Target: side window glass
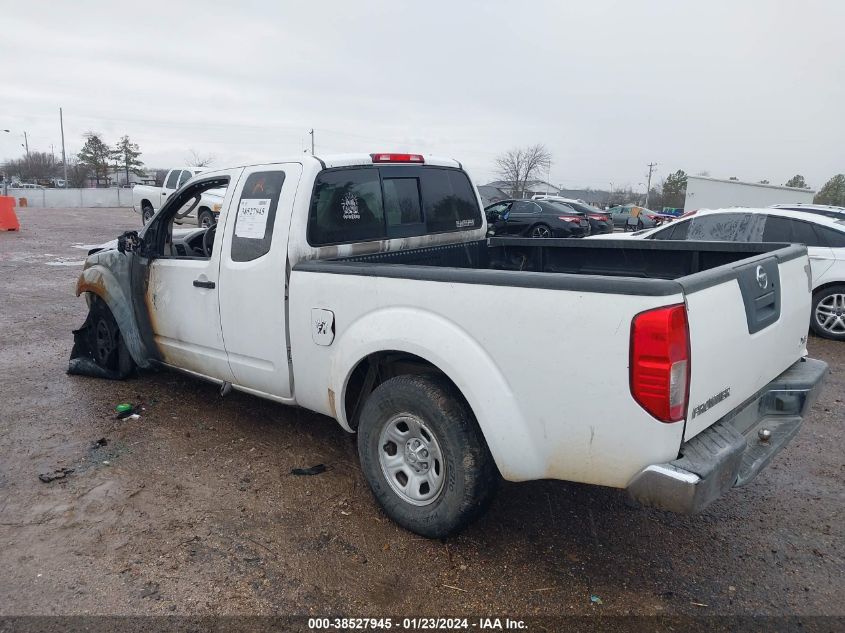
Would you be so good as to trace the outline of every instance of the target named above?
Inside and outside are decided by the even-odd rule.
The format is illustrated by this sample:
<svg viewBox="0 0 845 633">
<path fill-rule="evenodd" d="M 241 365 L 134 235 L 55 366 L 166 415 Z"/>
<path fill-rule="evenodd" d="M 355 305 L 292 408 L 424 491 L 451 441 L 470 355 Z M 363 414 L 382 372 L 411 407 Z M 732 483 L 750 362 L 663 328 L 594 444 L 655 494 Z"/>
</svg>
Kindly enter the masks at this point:
<svg viewBox="0 0 845 633">
<path fill-rule="evenodd" d="M 308 236 L 309 243 L 314 246 L 382 239 L 386 237 L 381 187 L 378 170 L 373 168 L 343 169 L 322 172 L 317 178 L 309 215 Z"/>
<path fill-rule="evenodd" d="M 185 184 L 192 176 L 192 172 L 186 170 L 182 170 L 182 175 L 180 179 L 179 186 L 181 186 Z"/>
<path fill-rule="evenodd" d="M 419 179 L 415 178 L 384 178 L 382 182 L 384 195 L 384 209 L 388 227 L 422 223 L 422 211 L 420 201 Z"/>
<path fill-rule="evenodd" d="M 816 226 L 815 229 L 823 240 L 824 244 L 825 245 L 832 248 L 845 248 L 845 232 L 841 231 L 837 231 L 826 227 Z"/>
<path fill-rule="evenodd" d="M 238 262 L 251 261 L 268 253 L 271 247 L 273 229 L 279 200 L 285 177 L 284 172 L 279 171 L 255 172 L 249 175 L 241 192 L 241 196 L 235 209 L 236 215 L 231 250 L 232 260 Z"/>
<path fill-rule="evenodd" d="M 667 228 L 660 231 L 656 231 L 649 239 L 664 240 L 686 240 L 691 222 L 689 221 L 685 221 L 683 222 L 672 222 Z"/>
<path fill-rule="evenodd" d="M 762 241 L 765 242 L 785 242 L 789 243 L 793 241 L 792 234 L 792 225 L 789 219 L 781 217 L 769 215 L 766 218 Z"/>
<path fill-rule="evenodd" d="M 165 184 L 165 188 L 170 189 L 176 189 L 178 185 L 179 178 L 181 173 L 179 170 L 172 170 L 169 175 Z"/>
<path fill-rule="evenodd" d="M 817 235 L 813 225 L 807 222 L 796 220 L 792 220 L 793 228 L 793 236 L 792 238 L 795 243 L 803 244 L 809 247 L 816 247 L 824 245 L 823 241 Z"/>
<path fill-rule="evenodd" d="M 526 201 L 517 201 L 512 204 L 511 213 L 514 214 L 529 214 L 535 211 L 535 206 L 533 203 Z"/>
<path fill-rule="evenodd" d="M 466 174 L 458 170 L 426 167 L 421 170 L 426 228 L 429 233 L 462 230 L 471 230 L 482 225 L 481 212 L 475 192 Z"/>
</svg>

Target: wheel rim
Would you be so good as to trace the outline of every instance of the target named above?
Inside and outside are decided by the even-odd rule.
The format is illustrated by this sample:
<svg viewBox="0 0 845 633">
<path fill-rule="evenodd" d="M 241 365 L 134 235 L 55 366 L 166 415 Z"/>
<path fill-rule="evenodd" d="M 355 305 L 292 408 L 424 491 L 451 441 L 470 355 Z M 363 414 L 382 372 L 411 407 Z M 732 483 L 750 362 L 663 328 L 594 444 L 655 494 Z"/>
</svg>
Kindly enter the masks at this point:
<svg viewBox="0 0 845 633">
<path fill-rule="evenodd" d="M 531 234 L 532 238 L 546 238 L 551 236 L 551 232 L 549 228 L 544 226 L 533 227 Z"/>
<path fill-rule="evenodd" d="M 379 438 L 379 462 L 383 475 L 394 492 L 403 500 L 413 505 L 424 506 L 434 502 L 442 489 L 445 479 L 445 465 L 437 438 L 419 418 L 409 413 L 402 413 L 393 417 L 384 425 Z"/>
<path fill-rule="evenodd" d="M 211 226 L 213 222 L 211 218 L 206 214 L 201 217 L 201 224 L 202 228 L 207 228 Z"/>
<path fill-rule="evenodd" d="M 103 366 L 107 366 L 110 358 L 115 348 L 114 338 L 110 328 L 103 318 L 97 321 L 95 329 L 95 350 L 98 363 Z"/>
<path fill-rule="evenodd" d="M 148 223 L 151 218 L 153 214 L 151 210 L 147 208 L 144 212 L 143 217 L 144 223 Z"/>
<path fill-rule="evenodd" d="M 839 293 L 835 293 L 827 296 L 820 300 L 816 307 L 815 314 L 816 321 L 821 328 L 825 331 L 832 334 L 839 335 L 845 334 L 845 294 Z"/>
</svg>

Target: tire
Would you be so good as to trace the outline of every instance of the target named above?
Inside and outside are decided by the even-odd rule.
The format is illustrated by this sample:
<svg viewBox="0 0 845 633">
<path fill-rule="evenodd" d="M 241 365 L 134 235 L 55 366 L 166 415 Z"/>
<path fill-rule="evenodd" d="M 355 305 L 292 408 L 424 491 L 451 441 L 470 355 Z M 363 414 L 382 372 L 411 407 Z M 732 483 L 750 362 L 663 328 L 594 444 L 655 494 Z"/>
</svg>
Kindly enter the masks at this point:
<svg viewBox="0 0 845 633">
<path fill-rule="evenodd" d="M 152 206 L 148 203 L 144 203 L 142 206 L 142 224 L 145 225 L 151 220 L 155 212 Z"/>
<path fill-rule="evenodd" d="M 460 530 L 485 511 L 494 496 L 498 481 L 498 474 L 482 434 L 469 407 L 460 394 L 445 378 L 434 375 L 403 375 L 387 380 L 376 388 L 363 405 L 358 431 L 358 450 L 363 472 L 374 495 L 388 516 L 402 527 L 428 538 L 443 538 Z"/>
<path fill-rule="evenodd" d="M 821 337 L 845 342 L 845 285 L 834 285 L 819 291 L 813 295 L 810 325 L 814 333 Z"/>
<path fill-rule="evenodd" d="M 544 224 L 539 224 L 534 226 L 530 229 L 529 236 L 532 238 L 549 238 L 553 237 L 552 232 L 549 226 Z"/>
<path fill-rule="evenodd" d="M 203 228 L 207 228 L 215 224 L 214 214 L 207 208 L 201 208 L 198 214 L 197 218 L 197 222 L 198 226 Z"/>
<path fill-rule="evenodd" d="M 90 315 L 90 339 L 89 344 L 93 360 L 99 366 L 111 372 L 116 372 L 118 378 L 123 379 L 131 374 L 135 366 L 115 319 L 105 302 L 98 298 L 91 304 Z"/>
</svg>

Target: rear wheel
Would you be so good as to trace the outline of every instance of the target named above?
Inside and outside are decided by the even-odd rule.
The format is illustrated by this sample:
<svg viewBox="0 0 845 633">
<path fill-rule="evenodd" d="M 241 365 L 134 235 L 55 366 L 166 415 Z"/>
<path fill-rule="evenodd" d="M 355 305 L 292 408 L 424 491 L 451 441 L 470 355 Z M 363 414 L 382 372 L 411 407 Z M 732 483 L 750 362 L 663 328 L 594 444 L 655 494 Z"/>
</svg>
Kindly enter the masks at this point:
<svg viewBox="0 0 845 633">
<path fill-rule="evenodd" d="M 552 237 L 552 232 L 549 226 L 542 224 L 532 227 L 530 233 L 530 237 L 535 238 L 548 238 Z"/>
<path fill-rule="evenodd" d="M 835 340 L 845 341 L 845 285 L 836 285 L 824 289 L 814 294 L 812 306 L 811 328 L 819 336 Z"/>
<path fill-rule="evenodd" d="M 373 493 L 390 518 L 407 529 L 429 538 L 441 538 L 460 530 L 485 510 L 494 495 L 498 476 L 485 441 L 468 405 L 448 381 L 437 375 L 404 375 L 387 380 L 374 390 L 363 407 L 358 430 L 358 451 L 364 474 Z"/>
</svg>

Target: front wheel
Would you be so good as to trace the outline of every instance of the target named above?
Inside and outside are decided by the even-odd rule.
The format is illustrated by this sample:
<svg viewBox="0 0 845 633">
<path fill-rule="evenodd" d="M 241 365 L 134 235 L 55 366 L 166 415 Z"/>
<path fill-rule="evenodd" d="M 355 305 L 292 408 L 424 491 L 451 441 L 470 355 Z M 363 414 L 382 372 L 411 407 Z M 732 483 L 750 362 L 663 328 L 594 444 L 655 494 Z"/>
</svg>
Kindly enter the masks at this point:
<svg viewBox="0 0 845 633">
<path fill-rule="evenodd" d="M 142 222 L 145 226 L 152 218 L 155 212 L 152 206 L 148 204 L 142 205 Z"/>
<path fill-rule="evenodd" d="M 463 528 L 486 509 L 493 497 L 498 479 L 496 469 L 482 434 L 468 405 L 448 381 L 437 375 L 404 375 L 387 380 L 374 390 L 363 407 L 358 430 L 358 451 L 364 474 L 373 493 L 389 517 L 404 528 L 428 538 L 442 538 Z"/>
<path fill-rule="evenodd" d="M 845 341 L 845 285 L 835 285 L 820 291 L 813 295 L 811 327 L 816 334 L 822 337 L 835 340 Z"/>
<path fill-rule="evenodd" d="M 197 219 L 198 225 L 202 228 L 208 228 L 215 224 L 214 214 L 209 209 L 202 209 L 199 213 Z"/>
<path fill-rule="evenodd" d="M 101 299 L 96 298 L 91 305 L 89 319 L 90 319 L 89 342 L 90 355 L 96 364 L 104 370 L 114 373 L 116 378 L 123 379 L 129 376 L 134 368 L 134 362 L 130 355 L 116 321 L 109 307 Z"/>
</svg>

